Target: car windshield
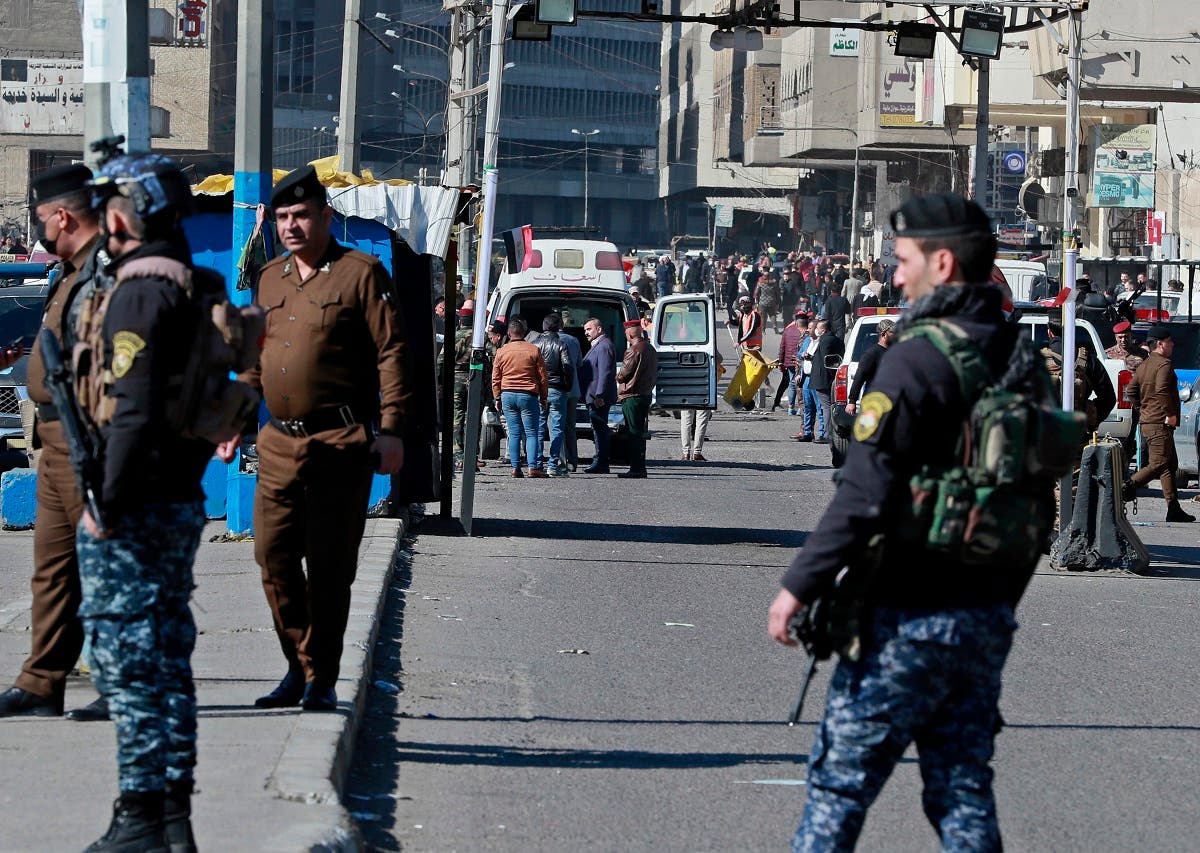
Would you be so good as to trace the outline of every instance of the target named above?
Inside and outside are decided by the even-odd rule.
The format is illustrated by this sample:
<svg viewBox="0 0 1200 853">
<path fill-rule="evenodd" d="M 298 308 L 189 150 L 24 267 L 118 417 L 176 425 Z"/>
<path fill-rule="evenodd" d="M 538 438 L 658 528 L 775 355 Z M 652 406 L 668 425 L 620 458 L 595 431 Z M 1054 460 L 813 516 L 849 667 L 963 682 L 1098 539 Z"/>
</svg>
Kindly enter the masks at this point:
<svg viewBox="0 0 1200 853">
<path fill-rule="evenodd" d="M 44 296 L 38 292 L 26 290 L 22 295 L 0 293 L 0 344 L 7 346 L 18 341 L 28 350 L 31 346 L 40 326 L 44 304 Z"/>
<path fill-rule="evenodd" d="M 864 324 L 861 324 L 859 332 L 856 338 L 851 359 L 854 362 L 859 362 L 870 348 L 878 342 L 878 333 L 879 323 Z"/>
<path fill-rule="evenodd" d="M 537 332 L 541 331 L 544 319 L 548 314 L 557 313 L 563 320 L 562 331 L 570 334 L 580 341 L 583 353 L 586 354 L 590 346 L 582 328 L 589 318 L 596 317 L 612 342 L 617 361 L 622 360 L 626 347 L 623 326 L 625 315 L 622 303 L 616 299 L 604 299 L 570 295 L 522 295 L 513 298 L 507 317 L 519 315 L 527 321 L 531 329 Z"/>
</svg>

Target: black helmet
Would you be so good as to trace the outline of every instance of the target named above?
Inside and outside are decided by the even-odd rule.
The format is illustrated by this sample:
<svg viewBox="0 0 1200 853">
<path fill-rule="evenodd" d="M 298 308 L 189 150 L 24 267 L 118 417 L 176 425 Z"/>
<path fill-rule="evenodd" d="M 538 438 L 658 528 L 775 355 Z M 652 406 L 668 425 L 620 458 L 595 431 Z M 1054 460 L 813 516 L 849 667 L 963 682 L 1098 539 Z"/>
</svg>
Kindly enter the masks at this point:
<svg viewBox="0 0 1200 853">
<path fill-rule="evenodd" d="M 91 183 L 93 208 L 99 210 L 114 196 L 121 195 L 130 199 L 138 216 L 144 221 L 156 220 L 172 212 L 182 219 L 195 213 L 195 204 L 188 181 L 174 161 L 162 155 L 150 153 L 135 153 L 115 157 L 100 167 Z"/>
</svg>

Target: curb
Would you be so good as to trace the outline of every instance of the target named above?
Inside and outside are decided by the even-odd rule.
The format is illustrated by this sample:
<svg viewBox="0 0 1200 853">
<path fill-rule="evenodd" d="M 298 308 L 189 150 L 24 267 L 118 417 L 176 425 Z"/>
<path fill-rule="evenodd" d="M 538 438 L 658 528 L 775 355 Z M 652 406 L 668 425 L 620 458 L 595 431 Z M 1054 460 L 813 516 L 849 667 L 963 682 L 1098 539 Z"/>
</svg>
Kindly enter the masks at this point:
<svg viewBox="0 0 1200 853">
<path fill-rule="evenodd" d="M 401 544 L 412 523 L 406 507 L 399 518 L 367 520 L 351 597 L 338 689 L 341 698 L 337 714 L 299 714 L 278 762 L 267 782 L 267 788 L 278 798 L 312 805 L 312 820 L 297 823 L 268 849 L 317 853 L 359 853 L 364 847 L 356 825 L 341 803 L 341 793 L 351 764 L 356 736 L 369 690 L 373 650 L 378 634 L 380 619 Z"/>
</svg>

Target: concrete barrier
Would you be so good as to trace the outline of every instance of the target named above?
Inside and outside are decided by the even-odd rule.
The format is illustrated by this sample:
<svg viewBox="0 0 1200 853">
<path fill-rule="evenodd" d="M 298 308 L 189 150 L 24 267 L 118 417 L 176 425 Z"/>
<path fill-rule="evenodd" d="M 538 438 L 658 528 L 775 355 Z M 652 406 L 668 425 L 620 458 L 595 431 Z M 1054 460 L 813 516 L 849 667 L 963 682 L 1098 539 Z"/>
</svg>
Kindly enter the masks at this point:
<svg viewBox="0 0 1200 853">
<path fill-rule="evenodd" d="M 1050 556 L 1051 564 L 1056 568 L 1074 571 L 1122 570 L 1141 574 L 1148 568 L 1150 561 L 1148 552 L 1126 518 L 1122 493 L 1123 473 L 1126 467 L 1121 447 L 1117 442 L 1104 441 L 1084 447 L 1072 517 L 1052 546 Z"/>
</svg>

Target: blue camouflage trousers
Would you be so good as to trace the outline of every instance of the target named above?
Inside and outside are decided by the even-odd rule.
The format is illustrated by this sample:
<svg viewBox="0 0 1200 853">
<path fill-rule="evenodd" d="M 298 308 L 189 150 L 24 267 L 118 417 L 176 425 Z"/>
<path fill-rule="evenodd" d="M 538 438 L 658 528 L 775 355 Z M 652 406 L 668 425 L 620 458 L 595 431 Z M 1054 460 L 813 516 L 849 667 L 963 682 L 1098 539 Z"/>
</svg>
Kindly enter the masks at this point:
<svg viewBox="0 0 1200 853">
<path fill-rule="evenodd" d="M 793 851 L 850 851 L 854 848 L 869 808 L 910 743 L 915 743 L 923 782 L 922 806 L 946 851 L 998 851 L 1002 848 L 992 788 L 994 738 L 1000 727 L 998 704 L 1002 672 L 1016 626 L 1011 606 L 998 606 L 954 610 L 876 609 L 869 621 L 869 640 L 859 662 L 840 660 L 831 679 L 825 716 L 816 734 L 809 761 L 807 805 L 792 844 Z"/>
<path fill-rule="evenodd" d="M 82 600 L 80 611 L 85 633 L 84 653 L 96 688 L 107 700 L 117 734 L 117 760 L 121 792 L 163 791 L 167 782 L 192 782 L 196 753 L 196 701 L 190 661 L 197 633 L 188 603 L 193 587 L 193 565 L 205 519 L 202 502 L 143 505 L 124 514 L 108 538 L 96 540 L 80 524 L 77 534 Z"/>
</svg>

